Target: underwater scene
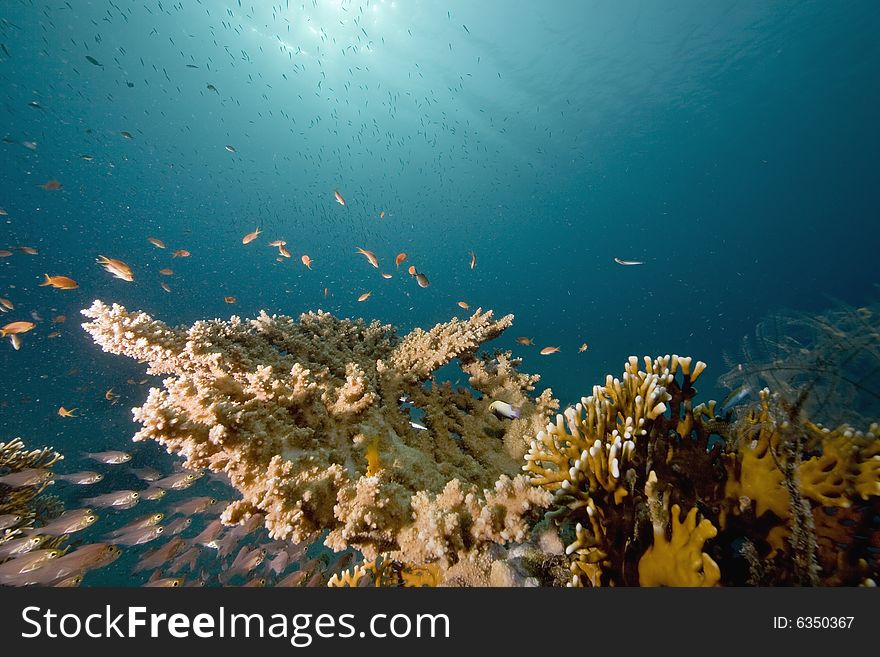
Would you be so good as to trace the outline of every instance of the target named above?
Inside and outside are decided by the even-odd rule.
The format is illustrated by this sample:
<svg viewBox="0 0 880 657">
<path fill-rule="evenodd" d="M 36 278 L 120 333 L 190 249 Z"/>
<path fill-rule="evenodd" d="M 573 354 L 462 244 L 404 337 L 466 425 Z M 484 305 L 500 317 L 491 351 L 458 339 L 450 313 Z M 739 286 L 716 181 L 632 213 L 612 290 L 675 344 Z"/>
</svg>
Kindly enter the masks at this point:
<svg viewBox="0 0 880 657">
<path fill-rule="evenodd" d="M 0 221 L 0 367 L 0 586 L 311 587 L 342 586 L 875 586 L 880 576 L 880 275 L 878 267 L 880 4 L 871 0 L 849 2 L 516 0 L 5 0 L 0 7 Z"/>
</svg>

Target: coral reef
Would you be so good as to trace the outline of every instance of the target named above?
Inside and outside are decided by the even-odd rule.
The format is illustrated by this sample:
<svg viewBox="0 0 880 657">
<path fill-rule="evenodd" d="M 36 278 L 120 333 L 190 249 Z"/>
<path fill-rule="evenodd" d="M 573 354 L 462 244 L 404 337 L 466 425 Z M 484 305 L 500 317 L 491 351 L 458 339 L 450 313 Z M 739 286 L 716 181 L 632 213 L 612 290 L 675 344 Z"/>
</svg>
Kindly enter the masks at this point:
<svg viewBox="0 0 880 657">
<path fill-rule="evenodd" d="M 716 416 L 714 402 L 694 406 L 695 382 L 706 366 L 676 355 L 644 359 L 644 371 L 635 357 L 631 357 L 620 380 L 610 376 L 580 403 L 560 414 L 531 442 L 524 467 L 534 485 L 555 495 L 549 514 L 566 538 L 572 586 L 645 585 L 697 586 L 758 584 L 851 585 L 877 578 L 880 531 L 877 526 L 880 497 L 879 426 L 875 423 L 862 433 L 845 424 L 829 430 L 811 422 L 798 402 L 762 389 L 758 403 L 734 421 Z"/>
<path fill-rule="evenodd" d="M 39 527 L 58 517 L 63 512 L 63 506 L 58 498 L 46 491 L 52 483 L 52 467 L 64 457 L 50 447 L 27 451 L 21 439 L 17 438 L 7 442 L 0 442 L 0 585 L 21 585 L 19 570 L 38 572 L 40 568 L 62 554 L 67 536 L 50 536 L 39 534 Z"/>
<path fill-rule="evenodd" d="M 725 488 L 728 504 L 720 517 L 731 535 L 739 533 L 760 548 L 769 580 L 761 583 L 776 583 L 781 577 L 784 583 L 839 585 L 856 583 L 866 576 L 876 578 L 880 565 L 877 555 L 880 539 L 877 511 L 880 505 L 880 425 L 873 423 L 864 432 L 844 424 L 830 430 L 803 417 L 803 410 L 783 397 L 764 388 L 759 394 L 759 402 L 732 426 L 728 438 L 732 450 L 727 456 L 729 475 Z"/>
<path fill-rule="evenodd" d="M 82 326 L 104 350 L 146 363 L 150 374 L 166 375 L 162 389 L 154 387 L 133 416 L 142 426 L 134 440 L 155 440 L 186 459 L 185 467 L 225 473 L 244 498 L 227 506 L 223 519 L 233 524 L 261 512 L 271 536 L 303 542 L 324 531 L 324 543 L 337 551 L 354 546 L 370 560 L 382 555 L 407 563 L 436 564 L 445 571 L 458 563 L 480 561 L 492 543 L 523 540 L 553 496 L 531 485 L 519 470 L 529 440 L 557 406 L 549 390 L 530 396 L 539 377 L 520 374 L 510 353 L 476 356 L 479 345 L 496 337 L 511 324 L 512 315 L 495 320 L 490 310 L 398 337 L 391 326 L 340 319 L 321 311 L 303 314 L 299 319 L 262 313 L 257 318 L 201 321 L 190 327 L 172 328 L 144 313 L 97 301 L 82 313 L 90 320 Z M 433 371 L 457 358 L 477 394 L 433 381 Z M 521 407 L 519 420 L 500 420 L 487 410 L 493 397 Z M 422 409 L 416 424 L 409 407 Z"/>
<path fill-rule="evenodd" d="M 8 519 L 0 530 L 0 545 L 21 536 L 37 524 L 43 524 L 59 515 L 62 509 L 58 500 L 45 491 L 52 482 L 51 468 L 64 457 L 50 447 L 27 451 L 20 437 L 7 442 L 0 442 L 0 517 Z M 5 483 L 3 478 L 16 473 L 33 474 L 29 479 L 33 480 L 32 484 L 18 486 Z M 54 547 L 54 545 L 44 545 L 44 547 Z"/>
<path fill-rule="evenodd" d="M 83 518 L 89 517 L 88 525 L 96 519 L 90 508 L 66 511 L 60 499 L 45 490 L 53 481 L 53 466 L 65 457 L 50 447 L 27 451 L 19 438 L 7 443 L 0 443 L 0 586 L 48 585 L 62 587 L 79 586 L 88 571 L 106 566 L 121 555 L 121 550 L 113 544 L 97 543 L 72 547 L 68 533 L 59 533 L 58 522 L 66 522 L 71 531 L 77 531 L 71 518 L 78 514 Z"/>
<path fill-rule="evenodd" d="M 825 364 L 813 358 L 798 376 L 784 376 L 779 390 L 759 389 L 733 413 L 712 401 L 697 403 L 696 383 L 707 364 L 677 355 L 628 359 L 621 379 L 609 376 L 579 403 L 559 414 L 551 391 L 535 392 L 538 377 L 518 372 L 520 361 L 507 352 L 477 353 L 481 345 L 499 335 L 513 319 L 481 312 L 399 337 L 391 326 L 337 318 L 320 311 L 294 318 L 261 314 L 257 318 L 201 321 L 190 327 L 171 327 L 147 315 L 97 301 L 86 311 L 84 328 L 104 350 L 134 358 L 165 379 L 133 413 L 141 427 L 134 440 L 154 440 L 185 458 L 185 467 L 225 473 L 244 498 L 227 506 L 222 517 L 228 524 L 263 522 L 273 538 L 305 544 L 318 538 L 335 551 L 356 549 L 366 560 L 331 577 L 330 586 L 558 585 L 585 586 L 852 585 L 875 583 L 880 575 L 880 425 L 865 420 L 862 431 L 841 423 L 824 426 L 815 418 L 845 415 L 816 396 L 840 391 L 821 380 Z M 468 376 L 469 389 L 434 380 L 437 369 L 455 360 Z M 494 399 L 520 408 L 519 418 L 500 419 L 488 409 Z M 846 331 L 833 320 L 846 349 L 856 328 Z M 327 581 L 312 573 L 309 586 Z M 343 554 L 332 571 L 348 566 Z M 311 569 L 290 578 L 305 581 Z M 857 419 L 871 409 L 861 404 Z"/>
</svg>

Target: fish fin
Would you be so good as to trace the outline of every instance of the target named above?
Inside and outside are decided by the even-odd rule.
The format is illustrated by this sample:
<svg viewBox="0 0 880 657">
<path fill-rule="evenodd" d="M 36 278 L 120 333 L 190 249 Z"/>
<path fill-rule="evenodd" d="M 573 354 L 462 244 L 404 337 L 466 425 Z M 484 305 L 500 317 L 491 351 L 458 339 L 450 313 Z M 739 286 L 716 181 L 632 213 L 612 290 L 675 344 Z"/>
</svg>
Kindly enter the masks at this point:
<svg viewBox="0 0 880 657">
<path fill-rule="evenodd" d="M 47 286 L 52 284 L 49 275 L 46 273 L 44 273 L 45 278 L 45 282 L 44 282 L 38 285 L 40 286 Z"/>
<path fill-rule="evenodd" d="M 511 407 L 511 415 L 513 419 L 519 419 L 521 414 L 521 408 L 517 408 Z"/>
</svg>

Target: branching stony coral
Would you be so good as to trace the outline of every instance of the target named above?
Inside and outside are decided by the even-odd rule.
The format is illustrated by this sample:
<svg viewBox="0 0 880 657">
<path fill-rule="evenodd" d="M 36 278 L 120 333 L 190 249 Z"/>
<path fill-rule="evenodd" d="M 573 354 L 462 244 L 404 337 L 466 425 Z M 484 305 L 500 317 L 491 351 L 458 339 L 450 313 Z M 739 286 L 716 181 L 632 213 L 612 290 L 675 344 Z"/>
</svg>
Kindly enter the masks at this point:
<svg viewBox="0 0 880 657">
<path fill-rule="evenodd" d="M 90 319 L 83 326 L 104 350 L 145 362 L 150 373 L 167 375 L 162 388 L 154 388 L 133 415 L 142 426 L 134 440 L 154 439 L 185 458 L 187 467 L 224 471 L 244 497 L 224 511 L 224 520 L 235 523 L 261 512 L 272 536 L 302 541 L 325 531 L 325 543 L 336 551 L 355 546 L 369 559 L 384 553 L 406 562 L 436 562 L 446 568 L 463 559 L 477 559 L 487 544 L 521 539 L 551 500 L 550 494 L 530 486 L 519 469 L 527 438 L 535 433 L 556 403 L 549 391 L 531 397 L 537 377 L 519 374 L 508 354 L 478 358 L 476 350 L 510 326 L 512 315 L 497 319 L 479 310 L 465 320 L 455 319 L 399 338 L 391 326 L 339 319 L 320 311 L 296 318 L 260 314 L 257 318 L 203 321 L 188 327 L 172 328 L 146 314 L 97 301 L 83 313 Z M 460 361 L 473 387 L 485 396 L 431 381 L 434 370 L 455 359 Z M 503 422 L 488 411 L 491 395 L 503 395 L 511 402 L 521 402 L 522 414 L 517 422 Z M 423 410 L 424 431 L 414 427 L 401 397 Z"/>
</svg>

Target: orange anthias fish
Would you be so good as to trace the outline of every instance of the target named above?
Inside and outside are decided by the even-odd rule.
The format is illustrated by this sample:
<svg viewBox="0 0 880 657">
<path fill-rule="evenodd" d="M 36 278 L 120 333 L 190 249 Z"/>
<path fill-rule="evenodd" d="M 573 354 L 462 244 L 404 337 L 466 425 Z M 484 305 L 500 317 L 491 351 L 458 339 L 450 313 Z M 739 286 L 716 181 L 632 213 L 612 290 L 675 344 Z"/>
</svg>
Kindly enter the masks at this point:
<svg viewBox="0 0 880 657">
<path fill-rule="evenodd" d="M 430 284 L 429 280 L 425 274 L 421 273 L 416 273 L 415 277 L 417 282 L 419 286 L 423 288 L 427 288 Z"/>
<path fill-rule="evenodd" d="M 307 255 L 303 255 L 301 258 L 302 263 L 308 268 L 311 269 L 311 265 L 312 261 L 310 257 Z"/>
<path fill-rule="evenodd" d="M 18 250 L 23 253 L 30 255 L 38 255 L 38 251 L 35 248 L 27 246 L 20 246 L 22 247 L 18 247 Z"/>
<path fill-rule="evenodd" d="M 579 353 L 582 353 L 588 350 L 588 348 L 589 348 L 587 343 L 583 343 L 578 349 Z"/>
<path fill-rule="evenodd" d="M 105 257 L 102 255 L 95 261 L 100 265 L 104 267 L 106 271 L 110 272 L 115 277 L 130 282 L 134 281 L 134 277 L 130 267 L 127 264 L 120 260 Z"/>
<path fill-rule="evenodd" d="M 473 269 L 476 267 L 476 257 L 475 252 L 471 251 L 469 252 L 470 258 L 470 268 Z"/>
<path fill-rule="evenodd" d="M 548 355 L 556 353 L 560 351 L 560 347 L 545 347 L 540 350 L 540 355 Z"/>
<path fill-rule="evenodd" d="M 59 181 L 54 179 L 51 179 L 45 183 L 41 186 L 43 189 L 48 191 L 61 189 L 62 185 Z"/>
<path fill-rule="evenodd" d="M 524 337 L 518 337 L 514 339 L 518 343 L 525 346 L 533 346 L 534 342 L 532 338 Z"/>
<path fill-rule="evenodd" d="M 44 273 L 45 281 L 39 285 L 42 286 L 51 286 L 55 288 L 65 290 L 74 289 L 78 287 L 77 282 L 68 277 L 59 275 L 57 276 L 50 276 Z"/>
<path fill-rule="evenodd" d="M 7 324 L 0 329 L 0 333 L 4 337 L 8 335 L 18 334 L 27 332 L 35 328 L 36 324 L 29 321 L 15 321 Z"/>
<path fill-rule="evenodd" d="M 396 256 L 395 261 L 396 266 L 399 268 L 399 265 L 407 258 L 407 254 L 402 252 Z"/>
<path fill-rule="evenodd" d="M 246 245 L 253 241 L 261 234 L 261 230 L 257 227 L 254 231 L 247 234 L 242 238 L 242 244 Z"/>
<path fill-rule="evenodd" d="M 291 254 L 289 250 L 283 244 L 278 246 L 279 252 L 280 255 L 287 258 L 291 258 Z"/>
<path fill-rule="evenodd" d="M 163 281 L 163 282 L 160 283 L 161 288 L 166 292 L 169 293 L 171 292 L 171 289 L 169 285 Z"/>
<path fill-rule="evenodd" d="M 357 247 L 357 253 L 364 255 L 373 267 L 377 268 L 379 267 L 378 260 L 376 256 L 373 252 Z"/>
<path fill-rule="evenodd" d="M 383 210 L 384 211 L 380 211 L 379 216 L 380 219 L 383 219 L 385 215 L 385 211 Z"/>
<path fill-rule="evenodd" d="M 169 268 L 164 268 L 158 271 L 162 275 L 169 276 L 173 275 L 173 270 Z"/>
<path fill-rule="evenodd" d="M 408 269 L 408 272 L 410 276 L 415 276 L 417 272 L 415 267 L 414 265 L 410 265 Z"/>
<path fill-rule="evenodd" d="M 192 254 L 187 250 L 183 249 L 179 249 L 179 250 L 174 251 L 172 255 L 172 258 L 181 257 L 188 257 Z"/>
<path fill-rule="evenodd" d="M 63 406 L 58 408 L 57 414 L 62 417 L 78 417 L 73 414 L 78 408 L 67 409 Z"/>
<path fill-rule="evenodd" d="M 5 250 L 0 250 L 0 257 L 11 257 L 13 254 L 13 252 L 8 250 L 3 249 Z"/>
<path fill-rule="evenodd" d="M 148 241 L 152 244 L 158 248 L 164 249 L 167 247 L 166 246 L 163 241 L 157 238 L 153 237 L 147 237 Z"/>
<path fill-rule="evenodd" d="M 286 241 L 282 239 L 278 239 L 278 240 L 271 241 L 269 244 L 270 247 L 277 247 L 284 246 L 286 245 Z"/>
<path fill-rule="evenodd" d="M 335 200 L 341 205 L 344 206 L 346 205 L 346 201 L 338 191 L 334 191 Z"/>
<path fill-rule="evenodd" d="M 0 305 L 1 305 L 7 310 L 11 310 L 15 309 L 13 304 L 10 300 L 6 298 L 0 297 Z"/>
<path fill-rule="evenodd" d="M 360 302 L 362 302 L 369 298 L 371 295 L 371 291 L 370 291 L 360 295 L 357 300 Z"/>
<path fill-rule="evenodd" d="M 459 301 L 458 300 L 457 305 L 463 309 L 468 310 L 469 308 L 469 304 L 468 304 L 464 301 Z"/>
<path fill-rule="evenodd" d="M 228 304 L 234 304 L 237 302 L 237 298 L 234 296 L 224 296 L 224 301 Z"/>
<path fill-rule="evenodd" d="M 392 274 L 383 272 L 382 274 L 381 274 L 384 279 L 390 279 L 392 278 Z"/>
</svg>

